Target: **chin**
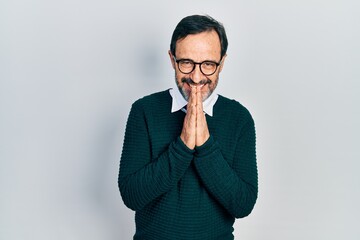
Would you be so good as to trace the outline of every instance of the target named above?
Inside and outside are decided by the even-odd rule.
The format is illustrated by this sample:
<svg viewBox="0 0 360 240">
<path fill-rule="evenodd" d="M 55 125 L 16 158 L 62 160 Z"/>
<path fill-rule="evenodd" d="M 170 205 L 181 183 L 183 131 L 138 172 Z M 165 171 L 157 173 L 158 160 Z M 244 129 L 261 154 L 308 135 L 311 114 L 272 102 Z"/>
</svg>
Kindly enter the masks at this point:
<svg viewBox="0 0 360 240">
<path fill-rule="evenodd" d="M 181 94 L 187 102 L 189 99 L 189 95 L 190 97 L 191 92 L 183 88 L 179 88 Z M 208 91 L 202 93 L 202 100 L 203 102 L 210 97 L 213 92 L 213 91 L 208 90 Z"/>
<path fill-rule="evenodd" d="M 203 103 L 207 98 L 209 98 L 212 93 L 213 92 L 208 91 L 208 92 L 202 94 L 202 99 Z"/>
<path fill-rule="evenodd" d="M 190 92 L 188 92 L 182 88 L 179 88 L 181 94 L 184 98 L 187 102 L 188 101 L 190 94 Z"/>
</svg>

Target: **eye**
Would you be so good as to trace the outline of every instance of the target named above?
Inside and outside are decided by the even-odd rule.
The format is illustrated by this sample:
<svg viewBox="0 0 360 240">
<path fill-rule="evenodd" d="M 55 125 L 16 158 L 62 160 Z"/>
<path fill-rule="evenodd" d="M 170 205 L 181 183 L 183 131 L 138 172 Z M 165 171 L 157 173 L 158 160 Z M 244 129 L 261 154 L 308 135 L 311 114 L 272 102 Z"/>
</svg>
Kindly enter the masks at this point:
<svg viewBox="0 0 360 240">
<path fill-rule="evenodd" d="M 191 64 L 193 63 L 189 60 L 181 60 L 181 63 L 184 64 Z"/>
<path fill-rule="evenodd" d="M 217 65 L 213 62 L 207 61 L 205 62 L 202 63 L 202 64 L 204 68 L 213 68 Z"/>
<path fill-rule="evenodd" d="M 180 63 L 183 67 L 192 67 L 193 66 L 193 62 L 189 60 L 181 60 Z"/>
</svg>

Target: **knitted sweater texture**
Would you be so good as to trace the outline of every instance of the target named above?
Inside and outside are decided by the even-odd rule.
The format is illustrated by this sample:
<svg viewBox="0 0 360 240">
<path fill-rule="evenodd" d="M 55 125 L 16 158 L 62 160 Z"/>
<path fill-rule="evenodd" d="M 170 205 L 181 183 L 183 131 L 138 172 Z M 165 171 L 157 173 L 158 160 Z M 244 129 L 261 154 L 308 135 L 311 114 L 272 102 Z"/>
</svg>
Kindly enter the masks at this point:
<svg viewBox="0 0 360 240">
<path fill-rule="evenodd" d="M 214 107 L 213 117 L 206 116 L 210 137 L 203 145 L 192 150 L 188 148 L 179 137 L 182 129 L 185 113 L 181 111 L 171 113 L 171 106 L 172 100 L 168 90 L 150 95 L 138 100 L 133 104 L 128 118 L 120 164 L 118 183 L 121 195 L 125 205 L 136 212 L 135 216 L 136 232 L 133 239 L 160 240 L 221 240 L 234 239 L 233 232 L 233 225 L 236 218 L 241 218 L 250 214 L 256 202 L 258 189 L 255 144 L 255 133 L 254 122 L 248 110 L 235 100 L 231 100 L 220 95 Z"/>
</svg>

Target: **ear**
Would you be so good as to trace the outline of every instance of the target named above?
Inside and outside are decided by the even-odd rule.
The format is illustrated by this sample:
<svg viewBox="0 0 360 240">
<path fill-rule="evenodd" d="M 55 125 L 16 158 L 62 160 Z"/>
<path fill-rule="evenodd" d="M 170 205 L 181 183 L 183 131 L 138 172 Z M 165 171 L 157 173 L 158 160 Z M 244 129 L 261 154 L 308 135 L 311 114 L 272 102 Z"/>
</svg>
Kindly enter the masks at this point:
<svg viewBox="0 0 360 240">
<path fill-rule="evenodd" d="M 227 57 L 227 54 L 225 54 L 222 58 L 221 62 L 219 66 L 219 73 L 222 71 L 226 57 Z"/>
<path fill-rule="evenodd" d="M 168 52 L 172 66 L 175 70 L 175 61 L 173 56 L 170 50 Z"/>
</svg>

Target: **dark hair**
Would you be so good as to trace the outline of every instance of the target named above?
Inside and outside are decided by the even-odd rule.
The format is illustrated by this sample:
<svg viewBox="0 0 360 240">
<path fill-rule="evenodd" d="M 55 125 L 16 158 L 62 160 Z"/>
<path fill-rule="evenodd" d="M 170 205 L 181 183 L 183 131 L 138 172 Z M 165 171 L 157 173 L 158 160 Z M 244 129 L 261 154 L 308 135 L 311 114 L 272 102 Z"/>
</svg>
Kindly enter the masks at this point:
<svg viewBox="0 0 360 240">
<path fill-rule="evenodd" d="M 202 32 L 215 30 L 220 38 L 221 48 L 221 58 L 226 54 L 228 43 L 225 30 L 223 24 L 217 21 L 211 17 L 207 15 L 192 15 L 184 18 L 179 22 L 174 31 L 171 39 L 170 48 L 171 53 L 175 56 L 176 46 L 176 42 L 180 39 L 184 38 L 190 34 L 197 34 Z"/>
</svg>

